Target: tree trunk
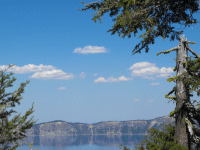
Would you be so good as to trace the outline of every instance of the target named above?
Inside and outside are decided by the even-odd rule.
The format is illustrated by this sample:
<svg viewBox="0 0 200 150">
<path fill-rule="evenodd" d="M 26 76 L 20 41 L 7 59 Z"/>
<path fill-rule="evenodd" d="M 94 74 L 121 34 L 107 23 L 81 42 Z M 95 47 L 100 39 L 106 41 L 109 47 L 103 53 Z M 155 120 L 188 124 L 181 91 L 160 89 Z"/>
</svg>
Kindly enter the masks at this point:
<svg viewBox="0 0 200 150">
<path fill-rule="evenodd" d="M 189 91 L 188 93 L 188 88 L 184 86 L 181 80 L 176 80 L 176 100 L 177 102 L 175 110 L 179 111 L 178 110 L 180 109 L 181 110 L 177 113 L 175 121 L 175 136 L 178 140 L 178 143 L 183 146 L 187 146 L 189 150 L 191 149 L 190 138 L 189 132 L 187 127 L 186 124 L 185 119 L 188 115 L 188 113 L 184 109 L 183 105 L 183 101 L 188 101 L 189 99 L 189 95 L 188 97 Z M 187 43 L 183 41 L 186 41 L 184 36 L 181 36 L 181 40 L 178 46 L 177 53 L 176 65 L 177 69 L 176 76 L 180 76 L 183 72 L 187 72 L 186 67 L 187 66 L 182 63 L 187 61 L 187 52 L 186 45 Z"/>
</svg>

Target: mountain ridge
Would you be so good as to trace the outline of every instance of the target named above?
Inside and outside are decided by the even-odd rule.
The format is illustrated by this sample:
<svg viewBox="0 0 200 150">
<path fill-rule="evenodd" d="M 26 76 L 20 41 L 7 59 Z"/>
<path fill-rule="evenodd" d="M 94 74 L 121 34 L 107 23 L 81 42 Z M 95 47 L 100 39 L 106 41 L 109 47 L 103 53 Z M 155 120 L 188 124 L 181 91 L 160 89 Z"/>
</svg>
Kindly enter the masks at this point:
<svg viewBox="0 0 200 150">
<path fill-rule="evenodd" d="M 86 124 L 91 125 L 100 123 L 105 122 L 121 122 L 134 121 L 141 121 L 154 120 L 157 118 L 161 118 L 168 117 L 170 116 L 160 116 L 162 117 L 157 117 L 154 119 L 150 119 L 142 120 L 144 119 L 133 120 L 119 121 L 102 121 L 95 123 L 88 123 L 74 122 L 69 122 L 62 120 L 55 120 L 46 122 L 38 123 L 37 123 L 33 125 L 38 125 L 47 123 L 58 122 L 63 122 L 77 124 L 77 123 L 80 124 Z"/>
<path fill-rule="evenodd" d="M 68 122 L 61 120 L 56 120 L 42 123 L 34 124 L 32 128 L 27 130 L 26 131 L 26 135 L 29 136 L 60 136 L 79 135 L 101 135 L 118 134 L 125 135 L 123 134 L 136 135 L 134 134 L 139 135 L 139 134 L 146 135 L 148 129 L 153 128 L 159 129 L 160 131 L 164 129 L 162 125 L 168 123 L 167 119 L 169 119 L 172 124 L 175 124 L 175 119 L 172 118 L 168 116 L 164 116 L 160 117 L 156 117 L 155 119 L 145 120 L 138 120 L 118 121 L 103 121 L 95 123 L 90 124 L 77 122 L 76 123 Z"/>
</svg>

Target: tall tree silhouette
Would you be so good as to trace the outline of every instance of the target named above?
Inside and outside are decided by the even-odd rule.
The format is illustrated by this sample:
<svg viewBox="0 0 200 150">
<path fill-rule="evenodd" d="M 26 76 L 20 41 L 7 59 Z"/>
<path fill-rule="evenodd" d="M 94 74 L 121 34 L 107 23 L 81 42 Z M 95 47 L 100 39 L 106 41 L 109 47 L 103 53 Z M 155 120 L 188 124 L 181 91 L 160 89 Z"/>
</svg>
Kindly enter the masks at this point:
<svg viewBox="0 0 200 150">
<path fill-rule="evenodd" d="M 195 70 L 191 70 L 195 67 L 190 65 L 192 64 L 190 63 L 192 62 L 188 63 L 188 52 L 189 51 L 199 60 L 200 56 L 191 49 L 188 45 L 188 43 L 195 44 L 195 42 L 187 41 L 187 38 L 185 41 L 185 36 L 181 36 L 181 39 L 179 43 L 178 47 L 175 47 L 167 51 L 163 51 L 157 54 L 158 55 L 162 53 L 167 54 L 175 50 L 177 55 L 176 60 L 176 65 L 174 69 L 175 72 L 176 70 L 176 76 L 173 77 L 168 79 L 169 82 L 173 81 L 177 84 L 176 85 L 165 97 L 176 101 L 176 107 L 174 111 L 170 113 L 170 117 L 174 116 L 175 120 L 175 138 L 179 139 L 178 140 L 178 143 L 184 146 L 188 147 L 188 149 L 191 149 L 191 140 L 197 144 L 199 144 L 200 142 L 200 137 L 199 133 L 193 131 L 194 128 L 192 124 L 196 124 L 197 122 L 200 126 L 200 114 L 198 114 L 196 109 L 190 100 L 192 90 L 197 91 L 200 85 L 200 83 L 197 77 L 200 77 L 200 76 L 197 76 L 199 69 L 200 68 L 197 68 Z M 168 96 L 173 93 L 174 92 L 175 92 L 175 96 L 171 97 Z M 193 77 L 189 77 L 189 72 L 190 74 Z M 193 121 L 196 120 L 196 123 Z M 197 93 L 198 95 L 199 97 L 199 93 Z M 196 84 L 199 83 L 199 85 Z"/>
<path fill-rule="evenodd" d="M 176 102 L 176 106 L 175 110 L 170 113 L 170 117 L 175 118 L 175 125 L 169 124 L 165 126 L 165 131 L 159 131 L 158 129 L 152 128 L 148 130 L 149 135 L 145 136 L 150 138 L 142 141 L 140 147 L 136 147 L 136 149 L 141 150 L 148 149 L 146 150 L 159 149 L 191 149 L 200 150 L 200 101 L 197 105 L 196 104 L 197 108 L 193 107 L 196 100 L 194 100 L 192 105 L 190 98 L 194 95 L 192 93 L 193 91 L 197 92 L 197 96 L 200 96 L 200 59 L 199 55 L 194 52 L 189 46 L 188 48 L 188 43 L 194 44 L 195 42 L 186 41 L 183 35 L 178 46 L 167 51 L 163 51 L 157 54 L 158 55 L 162 53 L 167 54 L 172 51 L 177 51 L 176 65 L 173 71 L 177 71 L 176 76 L 170 78 L 166 80 L 169 82 L 175 81 L 176 85 L 169 93 L 165 95 L 166 98 L 171 99 L 170 101 Z M 186 56 L 188 50 L 195 55 L 195 59 L 191 61 L 191 57 Z M 125 146 L 121 145 L 123 150 L 131 150 Z M 175 91 L 175 96 L 169 97 L 170 94 L 174 93 Z"/>
</svg>

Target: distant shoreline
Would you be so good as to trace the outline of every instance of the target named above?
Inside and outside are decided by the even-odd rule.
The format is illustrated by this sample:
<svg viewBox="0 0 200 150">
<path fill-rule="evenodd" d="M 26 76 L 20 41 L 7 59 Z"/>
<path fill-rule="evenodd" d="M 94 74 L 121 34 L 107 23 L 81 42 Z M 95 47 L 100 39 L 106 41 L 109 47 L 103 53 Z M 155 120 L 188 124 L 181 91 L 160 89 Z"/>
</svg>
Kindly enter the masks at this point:
<svg viewBox="0 0 200 150">
<path fill-rule="evenodd" d="M 145 133 L 142 134 L 142 133 L 138 134 L 74 134 L 64 135 L 63 137 L 69 136 L 73 136 L 86 135 L 132 135 L 130 136 L 135 135 L 145 135 Z M 61 136 L 62 138 L 62 135 L 58 136 L 39 136 L 42 137 L 60 137 Z M 33 137 L 38 136 L 40 135 L 30 135 L 28 136 L 26 137 Z"/>
</svg>

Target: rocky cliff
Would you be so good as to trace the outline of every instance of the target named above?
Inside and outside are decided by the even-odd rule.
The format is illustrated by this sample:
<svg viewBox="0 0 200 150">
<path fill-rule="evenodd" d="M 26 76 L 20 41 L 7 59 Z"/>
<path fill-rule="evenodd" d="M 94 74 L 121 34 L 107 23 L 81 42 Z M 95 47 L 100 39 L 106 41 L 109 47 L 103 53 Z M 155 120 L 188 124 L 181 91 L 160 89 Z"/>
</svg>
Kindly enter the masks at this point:
<svg viewBox="0 0 200 150">
<path fill-rule="evenodd" d="M 101 122 L 93 124 L 77 123 L 66 122 L 61 120 L 57 120 L 49 122 L 37 124 L 34 125 L 31 129 L 27 130 L 27 136 L 59 136 L 78 135 L 102 135 L 117 134 L 126 135 L 124 134 L 135 135 L 146 135 L 148 129 L 153 128 L 159 129 L 160 131 L 164 129 L 162 125 L 168 123 L 167 119 L 171 119 L 169 120 L 174 124 L 175 124 L 175 120 L 168 116 L 162 116 L 164 117 L 160 117 L 150 120 L 143 120 L 123 121 L 118 122 L 116 121 L 111 121 Z"/>
</svg>

